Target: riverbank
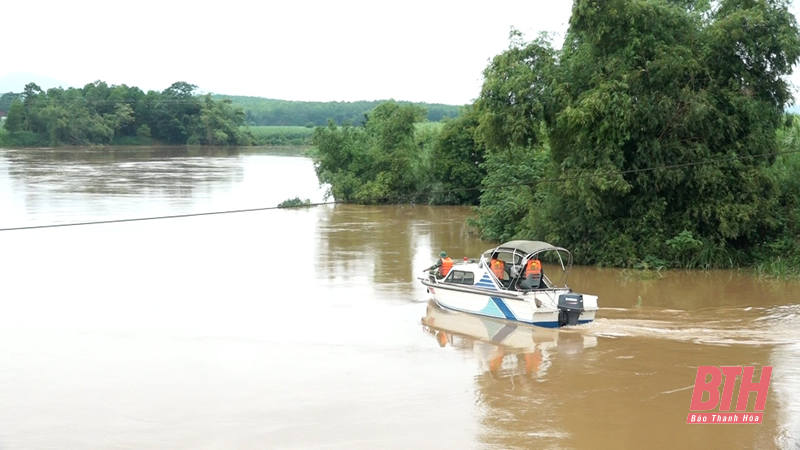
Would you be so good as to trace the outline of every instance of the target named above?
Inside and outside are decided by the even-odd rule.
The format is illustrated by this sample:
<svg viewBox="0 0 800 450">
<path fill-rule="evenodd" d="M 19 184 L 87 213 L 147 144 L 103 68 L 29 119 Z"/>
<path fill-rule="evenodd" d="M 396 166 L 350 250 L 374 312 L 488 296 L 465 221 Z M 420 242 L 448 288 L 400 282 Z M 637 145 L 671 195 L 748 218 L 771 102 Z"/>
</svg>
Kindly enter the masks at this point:
<svg viewBox="0 0 800 450">
<path fill-rule="evenodd" d="M 39 158 L 48 160 L 68 162 L 83 159 L 94 161 L 104 160 L 113 161 L 133 157 L 141 160 L 180 157 L 229 157 L 243 155 L 266 155 L 308 158 L 309 147 L 297 145 L 277 145 L 255 146 L 225 147 L 216 146 L 164 145 L 143 146 L 129 145 L 107 145 L 105 146 L 62 147 L 6 148 L 0 147 L 0 151 L 5 150 L 6 155 L 13 156 L 17 158 Z"/>
<path fill-rule="evenodd" d="M 249 133 L 251 138 L 249 146 L 290 146 L 307 147 L 311 145 L 311 138 L 314 132 L 314 128 L 299 126 L 243 126 L 239 129 L 245 133 Z M 57 147 L 70 148 L 76 146 L 65 144 L 53 145 L 47 136 L 24 131 L 12 133 L 0 126 L 0 147 L 10 148 L 47 147 Z M 137 136 L 122 136 L 113 139 L 110 144 L 95 144 L 91 146 L 181 146 L 186 144 L 170 144 L 151 137 Z"/>
<path fill-rule="evenodd" d="M 241 146 L 287 146 L 310 147 L 312 143 L 312 138 L 316 127 L 302 126 L 240 126 L 239 130 L 250 135 L 250 144 Z M 77 146 L 66 144 L 52 145 L 49 139 L 45 136 L 29 132 L 20 132 L 10 133 L 0 125 L 0 147 L 10 148 L 45 147 L 56 147 L 71 148 Z M 96 144 L 92 146 L 168 146 L 172 145 L 180 146 L 185 144 L 170 144 L 151 137 L 137 136 L 123 136 L 114 139 L 110 144 Z M 444 124 L 440 122 L 429 122 L 424 124 L 425 129 L 434 131 L 442 128 Z"/>
<path fill-rule="evenodd" d="M 127 145 L 119 146 L 109 146 L 17 148 L 7 150 L 5 154 L 14 160 L 25 159 L 35 159 L 51 161 L 52 170 L 58 171 L 60 166 L 65 166 L 76 161 L 83 161 L 92 163 L 122 161 L 130 158 L 140 161 L 171 159 L 183 157 L 202 158 L 232 157 L 248 155 L 266 155 L 308 158 L 311 147 L 300 145 L 243 146 L 235 147 L 174 145 L 146 146 Z M 765 256 L 748 264 L 743 264 L 727 267 L 729 269 L 744 272 L 757 279 L 780 281 L 800 281 L 800 272 L 791 259 L 782 254 L 771 258 Z M 625 277 L 644 280 L 661 278 L 664 274 L 680 270 L 690 269 L 701 272 L 721 269 L 710 265 L 695 264 L 691 267 L 684 267 L 669 265 L 664 260 L 652 259 L 629 267 L 596 264 L 595 267 L 615 267 L 624 268 Z M 480 238 L 480 230 L 465 224 L 471 238 Z M 296 197 L 290 192 L 280 196 L 279 201 L 285 201 Z M 488 247 L 498 242 L 484 237 L 481 241 Z M 469 220 L 475 217 L 474 212 L 464 220 Z M 592 266 L 583 262 L 578 258 L 577 263 Z"/>
</svg>

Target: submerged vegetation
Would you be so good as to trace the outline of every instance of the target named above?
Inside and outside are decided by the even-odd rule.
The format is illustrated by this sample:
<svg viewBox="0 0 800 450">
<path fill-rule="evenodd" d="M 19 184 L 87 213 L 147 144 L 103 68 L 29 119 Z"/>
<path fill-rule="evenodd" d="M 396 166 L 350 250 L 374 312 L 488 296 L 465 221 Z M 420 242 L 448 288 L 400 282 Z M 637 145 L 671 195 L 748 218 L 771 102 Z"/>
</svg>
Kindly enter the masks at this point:
<svg viewBox="0 0 800 450">
<path fill-rule="evenodd" d="M 309 199 L 302 200 L 298 197 L 293 198 L 285 200 L 278 205 L 278 208 L 288 208 L 305 207 L 313 205 Z"/>
<path fill-rule="evenodd" d="M 475 118 L 469 109 L 455 119 L 445 120 L 443 124 L 424 123 L 425 112 L 421 107 L 393 102 L 385 102 L 369 113 L 363 126 L 355 126 L 348 123 L 338 127 L 332 120 L 327 127 L 317 127 L 313 136 L 311 153 L 315 160 L 315 168 L 320 182 L 330 185 L 328 194 L 333 196 L 339 201 L 372 204 L 432 201 L 438 204 L 476 203 L 480 192 L 473 187 L 484 176 L 482 147 L 474 141 L 469 124 Z"/>
<path fill-rule="evenodd" d="M 377 107 L 362 126 L 331 124 L 314 132 L 313 145 L 317 174 L 337 200 L 360 203 L 426 202 L 435 204 L 456 203 L 477 205 L 474 223 L 486 240 L 530 239 L 552 241 L 572 249 L 578 262 L 588 264 L 644 269 L 753 267 L 773 273 L 797 276 L 800 263 L 800 125 L 784 112 L 793 99 L 785 79 L 800 56 L 800 35 L 787 1 L 617 0 L 603 1 L 575 0 L 564 46 L 557 50 L 546 34 L 529 41 L 512 30 L 509 48 L 489 62 L 479 98 L 437 132 L 423 132 L 413 125 L 424 121 L 423 110 L 390 102 Z"/>
</svg>

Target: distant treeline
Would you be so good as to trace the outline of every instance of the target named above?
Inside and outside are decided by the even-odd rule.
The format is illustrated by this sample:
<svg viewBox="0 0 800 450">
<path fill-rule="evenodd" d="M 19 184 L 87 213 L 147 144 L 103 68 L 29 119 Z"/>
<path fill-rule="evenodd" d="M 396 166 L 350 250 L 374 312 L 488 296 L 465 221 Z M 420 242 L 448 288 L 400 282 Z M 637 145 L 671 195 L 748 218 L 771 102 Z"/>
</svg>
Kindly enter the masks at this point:
<svg viewBox="0 0 800 450">
<path fill-rule="evenodd" d="M 363 125 L 365 116 L 381 102 L 299 102 L 250 97 L 195 94 L 196 86 L 185 82 L 178 82 L 161 92 L 153 91 L 145 92 L 136 87 L 108 85 L 98 80 L 81 88 L 55 88 L 44 91 L 34 83 L 27 84 L 22 93 L 7 93 L 0 95 L 0 115 L 8 115 L 0 134 L 0 144 L 11 146 L 78 145 L 144 145 L 155 144 L 226 145 L 308 145 L 315 126 L 325 126 L 330 120 L 337 124 Z M 422 120 L 437 122 L 445 118 L 458 117 L 459 107 L 450 105 L 398 102 L 398 104 L 420 107 L 423 112 Z"/>
<path fill-rule="evenodd" d="M 254 145 L 263 146 L 309 146 L 314 132 L 314 127 L 294 126 L 253 126 L 247 128 L 253 137 L 253 141 Z"/>
<path fill-rule="evenodd" d="M 7 106 L 8 115 L 4 125 L 7 135 L 3 137 L 4 144 L 17 146 L 119 144 L 149 144 L 155 142 L 170 144 L 224 145 L 250 145 L 253 140 L 249 132 L 241 127 L 245 122 L 245 113 L 225 100 L 213 100 L 210 95 L 202 96 L 195 95 L 196 86 L 183 82 L 176 82 L 162 92 L 150 91 L 146 93 L 137 87 L 109 86 L 104 82 L 98 81 L 79 88 L 55 88 L 44 91 L 34 83 L 29 83 L 21 94 L 3 94 L 0 109 Z"/>
<path fill-rule="evenodd" d="M 211 98 L 218 100 L 230 100 L 234 106 L 242 107 L 246 114 L 246 120 L 249 125 L 264 126 L 326 126 L 329 119 L 340 125 L 350 120 L 355 125 L 364 124 L 365 114 L 377 107 L 383 101 L 331 102 L 307 102 L 278 100 L 255 97 L 215 95 Z M 401 105 L 415 105 L 426 109 L 426 119 L 431 122 L 438 122 L 447 117 L 453 118 L 459 115 L 459 106 L 439 104 L 416 103 L 397 101 Z"/>
</svg>

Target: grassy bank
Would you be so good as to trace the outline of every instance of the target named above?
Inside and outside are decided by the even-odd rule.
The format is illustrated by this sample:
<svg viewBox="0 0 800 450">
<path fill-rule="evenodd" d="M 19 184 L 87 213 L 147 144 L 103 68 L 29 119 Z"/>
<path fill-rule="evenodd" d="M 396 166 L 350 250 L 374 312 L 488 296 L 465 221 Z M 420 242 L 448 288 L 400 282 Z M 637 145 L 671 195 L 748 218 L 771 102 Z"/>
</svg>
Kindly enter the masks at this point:
<svg viewBox="0 0 800 450">
<path fill-rule="evenodd" d="M 42 147 L 55 147 L 46 136 L 26 131 L 21 131 L 10 134 L 0 123 L 0 147 L 24 148 L 27 147 L 33 148 Z M 164 145 L 153 138 L 138 136 L 116 136 L 110 144 L 97 145 L 100 146 L 145 146 Z M 62 145 L 55 145 L 59 147 Z"/>
<path fill-rule="evenodd" d="M 310 145 L 312 136 L 315 129 L 303 126 L 252 126 L 246 129 L 250 131 L 254 139 L 254 145 Z"/>
<path fill-rule="evenodd" d="M 38 147 L 47 146 L 47 139 L 34 133 L 28 132 L 9 133 L 8 131 L 1 127 L 0 128 L 0 147 Z"/>
<path fill-rule="evenodd" d="M 241 127 L 243 131 L 249 130 L 253 137 L 252 146 L 309 146 L 314 129 L 301 126 L 257 126 L 255 127 Z M 22 132 L 10 133 L 0 126 L 0 146 L 17 148 L 24 147 L 49 147 L 53 146 L 45 136 L 29 132 Z M 121 136 L 115 138 L 112 143 L 102 146 L 158 146 L 169 145 L 150 137 L 134 136 Z"/>
<path fill-rule="evenodd" d="M 302 126 L 242 126 L 241 131 L 249 131 L 253 138 L 252 146 L 310 146 L 314 128 Z M 41 147 L 52 146 L 46 137 L 31 132 L 19 132 L 10 134 L 0 126 L 0 146 L 11 147 Z M 120 136 L 108 145 L 119 146 L 138 146 L 165 145 L 152 138 L 137 136 Z M 425 130 L 435 133 L 440 130 L 444 123 L 430 122 L 416 125 L 420 131 Z"/>
<path fill-rule="evenodd" d="M 262 146 L 283 145 L 310 146 L 312 137 L 314 132 L 315 127 L 297 126 L 250 126 L 248 129 L 254 137 L 254 145 Z M 418 132 L 436 133 L 440 132 L 444 124 L 441 122 L 426 122 L 415 125 Z"/>
</svg>

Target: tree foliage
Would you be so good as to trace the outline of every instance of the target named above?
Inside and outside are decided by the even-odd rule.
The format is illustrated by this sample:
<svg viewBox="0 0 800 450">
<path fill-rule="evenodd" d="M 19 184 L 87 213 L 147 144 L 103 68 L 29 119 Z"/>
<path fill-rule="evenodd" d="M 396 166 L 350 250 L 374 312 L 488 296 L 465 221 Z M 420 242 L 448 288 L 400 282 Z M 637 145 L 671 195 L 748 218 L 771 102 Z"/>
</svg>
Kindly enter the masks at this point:
<svg viewBox="0 0 800 450">
<path fill-rule="evenodd" d="M 431 202 L 437 204 L 478 204 L 481 192 L 478 188 L 486 175 L 486 170 L 484 166 L 485 154 L 485 145 L 476 137 L 479 121 L 473 107 L 467 107 L 457 118 L 445 121 L 443 126 L 435 137 L 430 159 L 431 189 L 432 193 Z"/>
<path fill-rule="evenodd" d="M 234 106 L 242 108 L 246 114 L 246 121 L 249 125 L 258 126 L 327 126 L 329 119 L 339 126 L 349 122 L 354 125 L 362 125 L 367 113 L 386 101 L 326 102 L 309 102 L 293 101 L 241 96 L 213 95 L 214 100 L 230 100 Z M 437 122 L 449 117 L 454 119 L 458 114 L 459 106 L 439 104 L 416 103 L 397 101 L 400 105 L 414 105 L 425 108 L 427 121 Z"/>
<path fill-rule="evenodd" d="M 481 199 L 480 221 L 485 236 L 495 238 L 517 237 L 551 240 L 573 248 L 581 262 L 631 266 L 661 256 L 678 260 L 677 242 L 698 243 L 680 250 L 709 265 L 731 265 L 765 240 L 773 240 L 782 233 L 775 178 L 768 173 L 779 147 L 775 132 L 781 127 L 784 108 L 793 99 L 785 79 L 800 56 L 798 28 L 785 0 L 725 0 L 714 3 L 686 0 L 576 0 L 563 49 L 555 52 L 544 37 L 526 43 L 514 32 L 509 49 L 493 59 L 487 68 L 481 97 L 476 101 L 482 138 L 487 145 L 489 178 L 506 178 L 526 170 L 508 152 L 515 148 L 531 148 L 526 164 L 557 182 L 525 192 L 508 191 L 504 194 L 486 190 Z M 535 150 L 546 139 L 548 146 L 546 160 L 537 159 Z"/>
<path fill-rule="evenodd" d="M 510 45 L 508 50 L 494 57 L 491 63 L 484 71 L 484 81 L 479 98 L 474 104 L 480 119 L 478 127 L 483 139 L 491 149 L 501 150 L 514 146 L 535 146 L 542 139 L 540 125 L 544 117 L 544 109 L 553 75 L 555 55 L 545 33 L 531 43 L 525 43 L 520 32 L 512 29 L 509 37 Z"/>
<path fill-rule="evenodd" d="M 66 89 L 56 88 L 44 92 L 35 83 L 27 84 L 23 92 L 12 99 L 5 125 L 10 141 L 24 144 L 31 141 L 55 145 L 110 144 L 128 139 L 148 143 L 151 138 L 168 144 L 246 145 L 252 141 L 252 136 L 239 128 L 245 123 L 245 113 L 240 109 L 233 107 L 229 101 L 215 101 L 210 96 L 200 97 L 194 94 L 197 86 L 178 81 L 162 92 L 151 91 L 146 94 L 138 88 L 124 85 L 110 86 L 98 80 L 79 89 L 73 88 Z"/>
<path fill-rule="evenodd" d="M 367 204 L 421 202 L 432 204 L 477 204 L 480 193 L 478 188 L 486 173 L 484 166 L 484 146 L 476 138 L 477 117 L 470 107 L 457 117 L 440 122 L 425 122 L 425 110 L 418 106 L 390 101 L 380 104 L 366 115 L 363 125 L 358 126 L 348 123 L 338 127 L 332 120 L 326 127 L 317 127 L 312 139 L 312 152 L 320 184 L 328 184 L 329 194 L 339 201 Z"/>
<path fill-rule="evenodd" d="M 0 95 L 0 112 L 4 112 L 7 113 L 10 109 L 12 103 L 20 99 L 20 94 L 11 92 Z"/>
<path fill-rule="evenodd" d="M 413 105 L 401 105 L 395 102 L 385 102 L 369 113 L 363 126 L 355 127 L 348 123 L 340 127 L 331 121 L 327 127 L 316 128 L 313 138 L 313 155 L 315 159 L 315 169 L 321 183 L 330 184 L 329 193 L 339 201 L 362 203 L 385 203 L 396 201 L 400 195 L 409 201 L 413 201 L 424 184 L 420 178 L 424 172 L 421 168 L 424 159 L 415 139 L 415 125 L 423 120 L 425 113 L 424 109 Z"/>
</svg>

